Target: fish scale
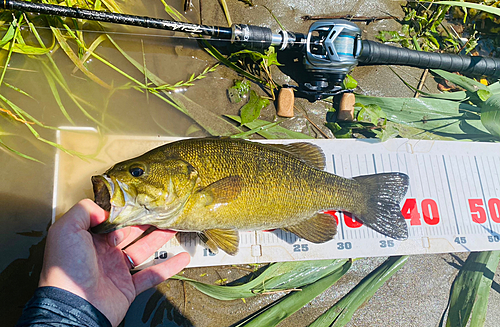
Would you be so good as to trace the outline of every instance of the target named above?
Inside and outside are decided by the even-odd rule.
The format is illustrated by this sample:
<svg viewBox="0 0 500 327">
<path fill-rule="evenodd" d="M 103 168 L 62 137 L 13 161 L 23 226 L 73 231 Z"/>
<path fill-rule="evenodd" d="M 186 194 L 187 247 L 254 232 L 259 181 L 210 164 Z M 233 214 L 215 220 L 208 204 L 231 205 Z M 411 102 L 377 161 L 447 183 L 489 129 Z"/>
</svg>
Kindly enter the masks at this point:
<svg viewBox="0 0 500 327">
<path fill-rule="evenodd" d="M 327 210 L 340 210 L 349 211 L 368 226 L 386 235 L 399 239 L 407 238 L 407 226 L 399 210 L 399 203 L 404 196 L 408 186 L 408 177 L 400 173 L 390 173 L 361 176 L 349 179 L 326 172 L 316 167 L 324 167 L 324 156 L 317 146 L 306 143 L 283 145 L 264 144 L 229 138 L 203 138 L 184 140 L 167 144 L 148 152 L 141 156 L 117 164 L 100 177 L 96 175 L 93 179 L 97 203 L 110 201 L 112 209 L 109 220 L 95 229 L 100 233 L 131 225 L 142 224 L 151 224 L 161 228 L 204 233 L 204 238 L 208 243 L 215 242 L 211 249 L 216 246 L 231 254 L 236 254 L 238 238 L 234 231 L 283 228 L 314 242 L 326 242 L 336 234 L 336 224 L 332 217 L 321 213 Z M 109 190 L 110 199 L 99 200 L 104 186 Z M 133 170 L 141 174 L 136 176 L 131 175 Z M 108 185 L 116 182 L 114 188 Z"/>
</svg>

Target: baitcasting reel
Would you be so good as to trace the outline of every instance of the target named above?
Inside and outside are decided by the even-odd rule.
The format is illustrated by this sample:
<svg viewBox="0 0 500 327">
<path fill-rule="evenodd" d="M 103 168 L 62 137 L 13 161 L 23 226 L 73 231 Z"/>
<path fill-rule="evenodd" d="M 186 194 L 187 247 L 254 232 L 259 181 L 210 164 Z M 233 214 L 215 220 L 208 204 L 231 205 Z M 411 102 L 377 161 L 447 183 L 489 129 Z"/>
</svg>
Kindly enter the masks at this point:
<svg viewBox="0 0 500 327">
<path fill-rule="evenodd" d="M 278 61 L 283 64 L 282 71 L 296 81 L 299 86 L 292 86 L 296 91 L 297 96 L 305 98 L 312 102 L 347 91 L 341 89 L 341 84 L 347 74 L 357 65 L 399 65 L 433 69 L 441 69 L 469 76 L 488 76 L 500 78 L 500 59 L 475 56 L 462 56 L 451 54 L 431 53 L 393 47 L 376 42 L 361 39 L 361 30 L 354 24 L 345 20 L 322 20 L 312 24 L 307 35 L 285 31 L 273 35 L 270 28 L 241 24 L 234 25 L 230 28 L 186 23 L 148 17 L 130 15 L 13 0 L 3 0 L 0 4 L 0 8 L 83 19 L 183 32 L 209 36 L 211 40 L 229 40 L 237 46 L 258 51 L 263 51 L 274 45 L 278 50 Z"/>
</svg>

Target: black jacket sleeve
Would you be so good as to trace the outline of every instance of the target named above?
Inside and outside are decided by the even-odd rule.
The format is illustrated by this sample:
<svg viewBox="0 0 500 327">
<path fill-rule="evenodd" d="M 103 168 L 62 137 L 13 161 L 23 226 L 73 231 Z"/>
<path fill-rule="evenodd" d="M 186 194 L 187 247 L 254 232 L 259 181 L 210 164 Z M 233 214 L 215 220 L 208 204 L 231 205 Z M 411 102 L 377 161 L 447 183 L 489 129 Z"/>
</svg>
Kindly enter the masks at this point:
<svg viewBox="0 0 500 327">
<path fill-rule="evenodd" d="M 28 326 L 33 327 L 52 326 L 65 327 L 63 326 L 107 327 L 111 327 L 109 320 L 96 308 L 92 304 L 80 297 L 68 291 L 54 287 L 41 287 L 36 290 L 34 295 L 26 305 L 20 318 L 16 326 L 19 327 Z"/>
</svg>

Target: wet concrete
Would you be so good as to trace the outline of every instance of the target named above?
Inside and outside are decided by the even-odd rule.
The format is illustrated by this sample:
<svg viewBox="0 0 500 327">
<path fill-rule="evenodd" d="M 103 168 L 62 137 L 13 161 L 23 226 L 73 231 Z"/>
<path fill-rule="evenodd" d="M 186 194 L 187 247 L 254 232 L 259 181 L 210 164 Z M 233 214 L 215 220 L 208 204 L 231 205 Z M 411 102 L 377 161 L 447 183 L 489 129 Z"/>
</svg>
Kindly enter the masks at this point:
<svg viewBox="0 0 500 327">
<path fill-rule="evenodd" d="M 51 209 L 53 168 L 52 164 L 42 165 L 20 160 L 0 151 L 3 172 L 0 176 L 0 218 L 3 230 L 0 242 L 0 316 L 4 325 L 11 326 L 17 319 L 23 306 L 36 287 L 44 244 L 43 237 L 50 218 Z M 413 255 L 406 265 L 383 286 L 370 301 L 357 311 L 348 326 L 436 326 L 446 308 L 450 286 L 467 254 Z M 134 303 L 126 319 L 126 326 L 231 326 L 283 295 L 277 294 L 259 296 L 243 301 L 218 301 L 203 295 L 192 287 L 179 281 L 170 280 L 140 295 Z M 338 15 L 347 14 L 364 16 L 391 15 L 402 17 L 400 1 L 331 1 L 325 0 L 253 1 L 260 6 L 250 7 L 241 1 L 227 0 L 232 19 L 237 22 L 269 26 L 276 32 L 279 27 L 262 5 L 266 5 L 289 30 L 306 32 L 310 24 L 299 17 L 306 15 Z M 306 326 L 345 294 L 370 272 L 383 262 L 384 258 L 368 258 L 355 261 L 352 269 L 335 285 L 282 323 L 281 326 Z M 403 85 L 388 66 L 356 68 L 352 75 L 358 80 L 360 93 L 379 96 L 413 96 L 413 92 Z M 228 103 L 224 93 L 212 91 L 229 87 L 235 75 L 229 69 L 220 69 L 188 90 L 186 95 L 192 97 L 199 103 Z M 226 278 L 230 281 L 243 277 L 251 266 L 237 267 L 207 267 L 186 270 L 184 275 L 209 283 Z M 202 0 L 200 19 L 204 24 L 225 25 L 226 21 L 218 1 Z M 306 109 L 308 117 L 321 127 L 331 104 L 321 101 L 312 104 L 300 98 L 297 105 Z M 500 309 L 500 276 L 497 271 L 491 291 L 486 326 L 497 326 L 496 314 Z M 360 23 L 365 38 L 374 39 L 376 32 L 383 29 L 396 30 L 400 26 L 391 19 L 367 24 Z M 295 117 L 283 123 L 284 127 L 299 131 L 308 130 L 304 113 L 300 112 Z M 392 67 L 407 81 L 415 85 L 421 74 L 419 69 Z M 187 71 L 203 68 L 203 62 L 214 62 L 209 56 L 198 51 L 196 64 L 183 62 Z M 54 153 L 40 150 L 29 142 L 25 142 L 23 149 L 27 152 L 35 151 L 43 161 L 50 163 Z M 211 105 L 211 110 L 217 114 L 237 114 L 240 105 Z M 185 57 L 190 55 L 190 46 L 183 44 L 172 51 Z M 174 118 L 161 110 L 153 110 L 152 114 L 160 121 Z M 161 74 L 162 67 L 152 56 L 147 66 Z M 38 181 L 28 186 L 21 184 L 16 176 L 21 171 L 24 179 Z M 271 106 L 263 112 L 262 118 L 272 120 L 275 110 Z M 287 78 L 276 71 L 278 80 L 288 82 Z M 427 84 L 429 90 L 435 90 L 435 86 L 430 79 Z M 184 135 L 182 130 L 176 130 L 177 135 Z M 180 8 L 182 4 L 178 0 L 175 5 Z"/>
</svg>

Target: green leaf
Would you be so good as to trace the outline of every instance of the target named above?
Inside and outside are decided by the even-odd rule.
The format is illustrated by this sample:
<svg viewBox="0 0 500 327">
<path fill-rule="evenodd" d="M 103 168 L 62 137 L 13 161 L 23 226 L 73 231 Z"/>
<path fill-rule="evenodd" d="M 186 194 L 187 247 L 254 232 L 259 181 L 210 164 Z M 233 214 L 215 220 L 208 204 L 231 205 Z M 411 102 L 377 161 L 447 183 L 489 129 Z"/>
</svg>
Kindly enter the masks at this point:
<svg viewBox="0 0 500 327">
<path fill-rule="evenodd" d="M 364 105 L 360 103 L 355 104 L 356 107 L 361 107 L 361 108 L 358 113 L 357 118 L 358 121 L 367 122 L 371 123 L 376 126 L 379 125 L 380 120 L 386 120 L 387 118 L 385 112 L 381 109 L 379 105 L 373 104 Z"/>
<path fill-rule="evenodd" d="M 481 110 L 481 121 L 485 128 L 492 134 L 500 137 L 500 92 L 489 97 L 483 104 Z"/>
<path fill-rule="evenodd" d="M 477 91 L 477 93 L 478 97 L 483 101 L 485 101 L 489 99 L 489 98 L 492 94 L 491 92 L 487 90 L 481 90 L 483 89 Z"/>
<path fill-rule="evenodd" d="M 351 128 L 342 126 L 335 122 L 328 122 L 324 124 L 327 127 L 331 130 L 335 137 L 336 138 L 350 138 L 352 137 L 352 133 Z"/>
<path fill-rule="evenodd" d="M 438 5 L 442 4 L 443 5 L 457 6 L 466 8 L 470 8 L 483 11 L 489 13 L 499 16 L 500 16 L 500 8 L 498 8 L 491 6 L 473 3 L 468 2 L 450 1 L 439 1 L 433 3 Z"/>
<path fill-rule="evenodd" d="M 337 327 L 344 326 L 350 321 L 353 315 L 358 308 L 369 300 L 382 285 L 395 273 L 402 268 L 408 259 L 408 256 L 401 256 L 397 257 L 390 257 L 380 266 L 368 275 L 345 296 L 313 322 L 309 327 L 320 327 L 333 326 Z"/>
<path fill-rule="evenodd" d="M 248 95 L 251 86 L 250 81 L 246 80 L 235 80 L 233 86 L 228 89 L 228 95 L 231 103 L 238 103 L 242 101 L 242 99 Z"/>
<path fill-rule="evenodd" d="M 459 75 L 442 70 L 436 69 L 432 69 L 431 72 L 436 74 L 449 81 L 471 92 L 477 92 L 478 90 L 482 90 L 489 91 L 489 87 L 473 79 L 469 78 L 465 76 Z"/>
<path fill-rule="evenodd" d="M 34 158 L 28 155 L 22 153 L 12 148 L 7 145 L 0 139 L 0 148 L 3 148 L 23 158 L 40 163 L 44 163 Z"/>
<path fill-rule="evenodd" d="M 16 19 L 14 18 L 7 31 L 4 35 L 0 41 L 0 47 L 2 47 L 12 40 L 14 38 L 15 32 L 15 27 L 17 23 Z"/>
<path fill-rule="evenodd" d="M 224 135 L 238 133 L 242 131 L 221 117 L 206 109 L 201 106 L 181 93 L 173 93 L 162 91 L 162 93 L 154 94 L 185 114 L 192 119 L 212 135 Z M 108 35 L 108 39 L 127 60 L 151 81 L 158 86 L 166 84 L 165 82 L 142 65 L 128 54 Z M 144 86 L 141 82 L 139 85 Z"/>
<path fill-rule="evenodd" d="M 334 284 L 348 271 L 352 263 L 351 261 L 348 261 L 326 276 L 316 282 L 305 287 L 299 292 L 295 292 L 287 295 L 276 304 L 269 307 L 263 312 L 254 317 L 249 321 L 237 326 L 253 327 L 256 326 L 274 326 L 297 311 Z"/>
<path fill-rule="evenodd" d="M 247 283 L 235 286 L 220 286 L 203 283 L 178 275 L 171 278 L 176 279 L 185 280 L 199 290 L 207 295 L 220 300 L 230 300 L 253 297 L 261 293 L 270 291 L 294 289 L 313 283 L 322 278 L 340 269 L 348 263 L 348 259 L 336 259 L 334 260 L 317 260 L 303 261 L 281 262 L 271 264 L 259 276 Z"/>
<path fill-rule="evenodd" d="M 478 124 L 481 118 L 478 112 L 479 108 L 469 104 L 441 99 L 423 98 L 396 98 L 384 97 L 384 98 L 356 95 L 356 101 L 365 105 L 374 104 L 379 105 L 386 114 L 389 121 L 405 125 L 444 136 L 451 137 L 458 139 L 465 139 L 486 141 L 497 140 L 498 138 L 490 133 L 482 124 Z"/>
<path fill-rule="evenodd" d="M 265 107 L 269 105 L 269 100 L 265 98 L 260 97 L 255 91 L 251 90 L 250 93 L 250 97 L 248 103 L 244 105 L 241 109 L 241 124 L 245 124 L 253 121 L 259 117 L 261 110 Z"/>
<path fill-rule="evenodd" d="M 486 318 L 486 313 L 488 305 L 488 300 L 495 272 L 499 264 L 500 258 L 500 251 L 494 251 L 489 253 L 490 254 L 486 264 L 484 272 L 478 287 L 477 295 L 476 300 L 472 309 L 471 321 L 470 326 L 483 326 Z"/>
<path fill-rule="evenodd" d="M 257 134 L 267 139 L 311 139 L 314 137 L 298 132 L 292 131 L 278 125 L 279 126 L 273 126 L 261 131 L 257 131 Z M 254 130 L 260 127 L 264 126 L 269 125 L 269 121 L 259 120 L 254 120 L 253 122 L 244 124 L 243 125 L 249 129 Z M 240 123 L 241 123 L 241 119 L 239 116 L 229 115 L 224 115 L 227 117 Z"/>
<path fill-rule="evenodd" d="M 356 88 L 358 84 L 357 81 L 350 75 L 348 73 L 342 82 L 342 89 L 354 89 Z"/>
<path fill-rule="evenodd" d="M 281 65 L 278 61 L 277 58 L 277 54 L 275 51 L 275 47 L 271 46 L 265 51 L 266 57 L 265 59 L 268 61 L 266 63 L 268 67 L 272 65 L 280 66 Z"/>
<path fill-rule="evenodd" d="M 446 327 L 457 327 L 466 326 L 473 308 L 479 311 L 473 320 L 477 322 L 484 320 L 485 308 L 478 307 L 475 303 L 479 298 L 484 307 L 486 307 L 491 285 L 500 257 L 499 251 L 490 252 L 472 252 L 467 259 L 454 281 L 451 289 L 448 315 L 446 323 Z M 471 324 L 471 326 L 481 326 L 481 324 Z"/>
</svg>

